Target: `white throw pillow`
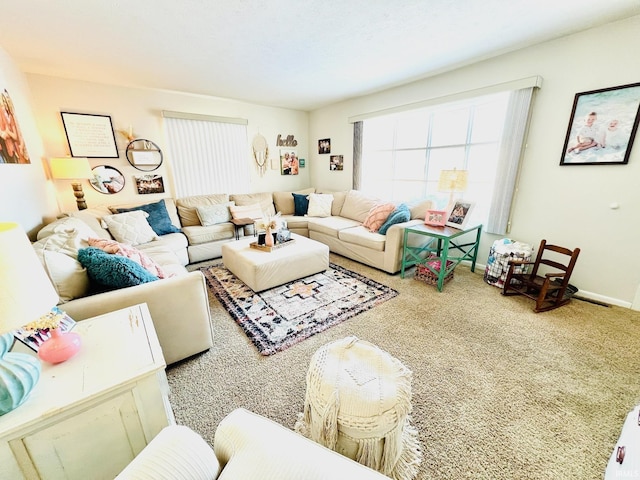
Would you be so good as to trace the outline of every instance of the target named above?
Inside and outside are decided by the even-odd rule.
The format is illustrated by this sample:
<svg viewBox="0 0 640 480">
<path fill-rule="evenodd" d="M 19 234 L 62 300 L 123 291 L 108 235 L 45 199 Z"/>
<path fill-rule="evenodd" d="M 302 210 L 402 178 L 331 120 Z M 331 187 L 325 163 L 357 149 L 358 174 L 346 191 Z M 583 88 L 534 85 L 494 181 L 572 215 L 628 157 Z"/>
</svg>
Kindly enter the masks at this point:
<svg viewBox="0 0 640 480">
<path fill-rule="evenodd" d="M 104 216 L 102 219 L 104 226 L 118 242 L 125 243 L 133 246 L 150 242 L 158 238 L 158 237 L 147 221 L 148 213 L 141 210 L 136 210 L 129 212 Z"/>
<path fill-rule="evenodd" d="M 333 201 L 333 195 L 329 194 L 323 194 L 309 193 L 309 204 L 307 214 L 308 216 L 317 217 L 327 217 L 331 216 L 332 205 Z"/>
<path fill-rule="evenodd" d="M 56 232 L 51 234 L 33 244 L 34 250 L 56 290 L 61 303 L 85 296 L 89 290 L 89 279 L 86 271 L 77 260 L 77 253 L 80 248 L 84 248 L 89 245 L 82 237 L 82 232 L 74 230 Z"/>
<path fill-rule="evenodd" d="M 206 205 L 196 207 L 196 211 L 197 215 L 200 220 L 201 225 L 208 226 L 228 222 L 231 220 L 231 213 L 229 209 L 230 206 L 235 206 L 235 202 L 227 202 L 222 204 Z"/>
</svg>

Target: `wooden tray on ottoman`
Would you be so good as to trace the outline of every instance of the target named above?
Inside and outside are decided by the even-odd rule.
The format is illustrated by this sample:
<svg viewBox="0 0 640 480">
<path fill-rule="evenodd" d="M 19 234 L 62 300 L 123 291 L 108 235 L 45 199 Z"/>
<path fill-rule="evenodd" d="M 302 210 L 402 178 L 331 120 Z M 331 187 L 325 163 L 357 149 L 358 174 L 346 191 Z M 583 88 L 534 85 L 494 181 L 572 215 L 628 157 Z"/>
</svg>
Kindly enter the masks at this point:
<svg viewBox="0 0 640 480">
<path fill-rule="evenodd" d="M 295 243 L 295 239 L 287 240 L 289 241 L 274 244 L 273 246 L 259 245 L 258 242 L 251 242 L 249 247 L 259 250 L 269 252 L 276 250 Z"/>
</svg>

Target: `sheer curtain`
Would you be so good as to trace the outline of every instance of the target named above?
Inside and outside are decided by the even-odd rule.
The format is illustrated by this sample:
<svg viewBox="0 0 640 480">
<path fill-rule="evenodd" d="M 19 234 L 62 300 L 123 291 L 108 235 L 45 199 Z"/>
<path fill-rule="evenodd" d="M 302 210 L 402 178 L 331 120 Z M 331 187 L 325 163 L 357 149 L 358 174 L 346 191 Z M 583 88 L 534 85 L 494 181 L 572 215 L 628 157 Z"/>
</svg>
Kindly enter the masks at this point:
<svg viewBox="0 0 640 480">
<path fill-rule="evenodd" d="M 487 225 L 485 229 L 488 233 L 501 234 L 507 233 L 509 229 L 511 211 L 521 158 L 523 154 L 525 140 L 528 127 L 534 87 L 511 91 L 505 119 L 504 129 L 501 142 L 494 190 Z"/>
<path fill-rule="evenodd" d="M 247 191 L 250 181 L 250 170 L 248 158 L 247 120 L 186 114 L 163 111 L 165 132 L 168 140 L 171 159 L 171 166 L 176 196 L 180 197 L 230 191 L 241 192 Z"/>
<path fill-rule="evenodd" d="M 353 182 L 352 180 L 353 189 L 357 190 L 361 188 L 362 150 L 362 139 L 363 121 L 353 123 L 354 132 L 353 151 Z"/>
</svg>

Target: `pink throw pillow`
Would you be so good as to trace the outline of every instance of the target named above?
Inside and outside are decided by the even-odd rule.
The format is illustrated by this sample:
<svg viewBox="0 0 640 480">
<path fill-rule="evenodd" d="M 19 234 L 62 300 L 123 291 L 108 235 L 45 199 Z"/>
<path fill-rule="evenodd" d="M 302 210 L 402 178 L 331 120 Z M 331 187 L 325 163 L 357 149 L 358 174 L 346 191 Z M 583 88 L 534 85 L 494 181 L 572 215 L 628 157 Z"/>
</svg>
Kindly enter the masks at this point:
<svg viewBox="0 0 640 480">
<path fill-rule="evenodd" d="M 382 225 L 386 220 L 391 213 L 395 210 L 396 205 L 391 203 L 382 204 L 374 205 L 370 210 L 367 216 L 364 221 L 363 226 L 372 232 L 377 232 Z"/>
<path fill-rule="evenodd" d="M 176 274 L 166 274 L 160 265 L 143 252 L 129 245 L 112 240 L 97 238 L 88 238 L 88 245 L 101 249 L 107 253 L 118 255 L 128 258 L 136 262 L 152 274 L 161 279 L 170 277 Z"/>
</svg>

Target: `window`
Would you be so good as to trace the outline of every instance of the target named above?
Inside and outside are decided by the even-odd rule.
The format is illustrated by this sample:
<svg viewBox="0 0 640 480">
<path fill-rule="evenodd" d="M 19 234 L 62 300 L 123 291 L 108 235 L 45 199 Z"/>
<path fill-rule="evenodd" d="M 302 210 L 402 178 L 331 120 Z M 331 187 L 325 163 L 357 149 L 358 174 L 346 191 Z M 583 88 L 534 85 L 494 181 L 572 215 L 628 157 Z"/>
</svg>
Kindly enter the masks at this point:
<svg viewBox="0 0 640 480">
<path fill-rule="evenodd" d="M 354 176 L 354 187 L 375 195 L 397 201 L 409 201 L 425 197 L 433 199 L 438 208 L 444 209 L 452 199 L 462 198 L 475 202 L 473 221 L 483 224 L 490 233 L 503 234 L 507 232 L 510 210 L 520 157 L 526 129 L 533 88 L 499 92 L 376 116 L 371 115 L 354 126 Z M 438 191 L 438 182 L 441 170 L 464 170 L 468 171 L 468 184 L 465 192 Z"/>
<path fill-rule="evenodd" d="M 246 191 L 250 183 L 250 163 L 247 158 L 248 146 L 246 126 L 247 120 L 187 114 L 164 111 L 163 116 L 171 157 L 171 165 L 176 197 L 233 191 L 238 192 Z"/>
</svg>

